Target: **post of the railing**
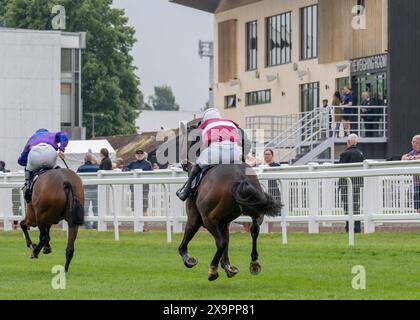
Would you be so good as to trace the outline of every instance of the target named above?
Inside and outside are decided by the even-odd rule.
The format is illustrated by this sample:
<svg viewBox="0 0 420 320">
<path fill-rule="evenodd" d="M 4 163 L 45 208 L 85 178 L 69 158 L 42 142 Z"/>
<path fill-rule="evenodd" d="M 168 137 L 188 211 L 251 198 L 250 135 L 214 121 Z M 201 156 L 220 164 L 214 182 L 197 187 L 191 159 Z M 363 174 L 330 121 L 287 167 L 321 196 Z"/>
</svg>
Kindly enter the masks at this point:
<svg viewBox="0 0 420 320">
<path fill-rule="evenodd" d="M 144 230 L 144 223 L 142 219 L 144 215 L 143 210 L 143 185 L 141 184 L 134 184 L 133 187 L 133 191 L 134 213 L 134 232 L 143 232 Z M 142 170 L 134 170 L 134 175 L 136 179 L 139 179 L 141 174 Z"/>
<path fill-rule="evenodd" d="M 351 178 L 347 178 L 347 183 L 348 189 L 347 187 L 348 195 L 347 193 L 348 213 L 348 224 L 349 242 L 349 246 L 354 246 L 355 242 L 355 234 L 354 229 L 355 225 L 354 221 L 353 194 L 353 184 Z"/>
<path fill-rule="evenodd" d="M 106 231 L 107 229 L 107 225 L 106 218 L 108 209 L 108 205 L 109 201 L 107 194 L 108 194 L 107 186 L 103 185 L 98 185 L 98 231 Z M 103 172 L 99 171 L 97 175 L 99 179 L 103 179 Z"/>
<path fill-rule="evenodd" d="M 3 210 L 3 221 L 4 219 L 3 225 L 4 231 L 9 231 L 13 230 L 12 216 L 13 214 L 13 203 L 12 199 L 13 195 L 12 189 L 0 189 L 1 210 Z M 7 174 L 4 177 L 4 182 L 8 182 L 9 178 Z"/>
<path fill-rule="evenodd" d="M 113 220 L 114 230 L 114 236 L 116 241 L 119 241 L 119 227 L 118 216 L 116 200 L 115 193 L 115 189 L 113 185 L 110 185 L 110 191 L 111 195 L 110 199 L 112 200 Z"/>
<path fill-rule="evenodd" d="M 318 212 L 319 206 L 319 197 L 318 180 L 314 179 L 310 179 L 309 182 L 309 192 L 308 196 L 309 200 L 309 215 L 308 232 L 311 234 L 318 234 L 319 232 L 319 224 L 316 220 Z M 313 172 L 318 164 L 316 163 L 312 163 L 308 164 L 309 172 Z"/>
<path fill-rule="evenodd" d="M 357 122 L 358 132 L 358 136 L 361 137 L 361 107 L 356 107 L 357 109 L 357 113 L 358 117 Z"/>
<path fill-rule="evenodd" d="M 178 186 L 174 184 L 170 184 L 169 189 L 170 187 L 170 206 L 174 220 L 173 221 L 173 232 L 176 233 L 182 233 L 182 222 L 180 222 L 180 219 L 183 208 L 184 203 L 179 200 L 176 195 L 176 192 L 178 188 Z M 176 177 L 178 176 L 178 172 L 177 168 L 172 168 L 172 177 Z"/>
<path fill-rule="evenodd" d="M 264 220 L 260 227 L 260 233 L 263 234 L 268 234 L 269 232 L 269 224 L 270 223 L 266 222 L 266 218 L 264 218 Z M 268 180 L 266 180 L 262 182 L 263 186 L 270 192 L 269 188 L 269 184 Z M 263 173 L 265 168 L 269 166 L 262 165 L 258 167 L 258 171 L 259 173 Z"/>
<path fill-rule="evenodd" d="M 364 226 L 364 234 L 375 233 L 375 224 L 372 219 L 372 215 L 375 211 L 375 208 L 379 200 L 377 194 L 376 177 L 364 177 L 363 192 L 363 204 Z M 369 160 L 365 160 L 363 166 L 364 169 L 367 170 L 371 167 L 369 166 L 375 161 Z"/>
<path fill-rule="evenodd" d="M 280 182 L 280 193 L 282 201 L 283 207 L 281 211 L 281 220 L 282 238 L 282 242 L 285 246 L 288 242 L 287 231 L 287 214 L 289 206 L 288 205 L 288 200 L 289 194 L 288 196 L 288 191 L 283 180 L 279 180 Z"/>
<path fill-rule="evenodd" d="M 171 223 L 170 213 L 169 209 L 168 198 L 168 189 L 166 184 L 162 184 L 162 185 L 164 189 L 164 196 L 166 219 L 166 224 L 167 238 L 167 242 L 170 243 L 172 242 Z"/>
</svg>

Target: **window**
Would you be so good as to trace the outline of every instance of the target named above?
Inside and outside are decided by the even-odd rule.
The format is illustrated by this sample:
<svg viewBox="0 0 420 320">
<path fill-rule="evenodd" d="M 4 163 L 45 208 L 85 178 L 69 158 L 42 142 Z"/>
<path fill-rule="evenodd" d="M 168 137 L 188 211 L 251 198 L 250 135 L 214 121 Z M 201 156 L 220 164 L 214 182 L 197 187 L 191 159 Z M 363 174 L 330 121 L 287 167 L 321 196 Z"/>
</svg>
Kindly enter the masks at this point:
<svg viewBox="0 0 420 320">
<path fill-rule="evenodd" d="M 318 54 L 318 8 L 317 4 L 312 6 L 306 7 L 301 9 L 301 60 L 317 58 Z"/>
<path fill-rule="evenodd" d="M 71 118 L 71 92 L 72 94 L 71 88 L 71 84 L 66 84 L 62 83 L 61 86 L 61 125 L 64 126 L 71 126 L 72 121 Z"/>
<path fill-rule="evenodd" d="M 61 71 L 64 72 L 72 72 L 72 49 L 62 49 L 61 52 Z"/>
<path fill-rule="evenodd" d="M 291 62 L 291 51 L 292 47 L 291 32 L 291 12 L 287 12 L 276 16 L 271 17 L 267 19 L 267 66 L 271 66 L 289 63 Z"/>
<path fill-rule="evenodd" d="M 271 90 L 261 90 L 263 91 L 258 91 L 246 93 L 246 104 L 247 106 L 263 104 L 271 103 Z"/>
<path fill-rule="evenodd" d="M 225 109 L 236 108 L 236 95 L 229 95 L 231 96 L 226 96 L 225 99 Z"/>
<path fill-rule="evenodd" d="M 257 21 L 253 21 L 246 24 L 246 32 L 247 36 L 246 40 L 247 52 L 247 66 L 246 64 L 247 71 L 253 70 L 257 69 L 257 52 L 258 48 L 257 39 Z"/>
<path fill-rule="evenodd" d="M 310 83 L 301 85 L 301 112 L 309 112 L 319 107 L 319 82 L 314 82 L 316 83 Z"/>
</svg>

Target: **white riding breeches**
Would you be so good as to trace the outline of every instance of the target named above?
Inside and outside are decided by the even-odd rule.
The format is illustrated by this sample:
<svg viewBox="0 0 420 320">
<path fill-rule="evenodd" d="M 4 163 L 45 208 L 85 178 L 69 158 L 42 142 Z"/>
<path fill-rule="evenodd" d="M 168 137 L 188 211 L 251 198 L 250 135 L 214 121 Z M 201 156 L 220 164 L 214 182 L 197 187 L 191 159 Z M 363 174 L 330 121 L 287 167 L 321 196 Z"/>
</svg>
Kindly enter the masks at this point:
<svg viewBox="0 0 420 320">
<path fill-rule="evenodd" d="M 221 142 L 214 142 L 210 144 L 210 146 L 202 151 L 196 162 L 202 168 L 208 165 L 229 164 L 242 164 L 242 149 L 237 143 L 229 141 L 223 141 Z"/>
<path fill-rule="evenodd" d="M 26 168 L 29 171 L 34 171 L 38 170 L 42 168 L 52 169 L 56 167 L 57 157 L 57 151 L 50 145 L 45 143 L 41 143 L 31 148 L 28 157 L 28 162 Z"/>
</svg>

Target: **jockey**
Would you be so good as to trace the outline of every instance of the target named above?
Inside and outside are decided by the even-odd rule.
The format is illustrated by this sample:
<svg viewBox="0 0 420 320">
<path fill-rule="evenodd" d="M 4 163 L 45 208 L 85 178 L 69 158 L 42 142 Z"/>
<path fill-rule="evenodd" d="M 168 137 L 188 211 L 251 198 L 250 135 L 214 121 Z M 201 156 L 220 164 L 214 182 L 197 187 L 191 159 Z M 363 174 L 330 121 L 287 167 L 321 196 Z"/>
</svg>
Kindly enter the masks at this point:
<svg viewBox="0 0 420 320">
<path fill-rule="evenodd" d="M 223 119 L 217 109 L 211 108 L 204 113 L 203 118 L 198 128 L 202 130 L 201 139 L 204 150 L 203 149 L 191 171 L 188 179 L 184 188 L 179 191 L 176 195 L 184 202 L 188 197 L 192 182 L 202 169 L 209 165 L 226 164 L 238 164 L 242 163 L 242 142 L 241 133 L 238 124 L 230 120 Z"/>
<path fill-rule="evenodd" d="M 64 152 L 69 140 L 66 132 L 51 133 L 46 129 L 39 129 L 28 141 L 18 160 L 18 164 L 25 167 L 25 184 L 24 188 L 25 192 L 25 199 L 28 204 L 31 200 L 30 181 L 32 180 L 34 172 L 42 168 L 51 169 L 56 168 L 57 155 L 57 151 L 59 151 L 58 156 L 62 159 L 64 159 Z"/>
</svg>

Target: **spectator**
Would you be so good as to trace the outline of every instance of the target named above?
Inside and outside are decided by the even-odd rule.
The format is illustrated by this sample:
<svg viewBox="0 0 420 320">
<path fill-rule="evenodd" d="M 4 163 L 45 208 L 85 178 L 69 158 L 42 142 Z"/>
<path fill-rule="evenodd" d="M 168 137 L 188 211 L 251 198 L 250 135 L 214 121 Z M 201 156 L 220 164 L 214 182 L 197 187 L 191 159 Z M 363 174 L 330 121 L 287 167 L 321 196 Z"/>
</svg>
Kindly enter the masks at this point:
<svg viewBox="0 0 420 320">
<path fill-rule="evenodd" d="M 123 168 L 123 171 L 130 171 L 138 169 L 141 169 L 145 171 L 153 171 L 153 169 L 152 164 L 148 161 L 146 159 L 146 153 L 142 150 L 140 149 L 135 152 L 135 155 L 136 161 L 135 161 L 131 163 L 127 166 Z M 143 184 L 143 211 L 144 215 L 147 215 L 148 206 L 149 186 L 148 184 Z M 144 230 L 147 230 L 146 223 L 144 225 Z"/>
<path fill-rule="evenodd" d="M 373 108 L 362 108 L 361 111 L 362 115 L 362 119 L 364 123 L 365 131 L 365 136 L 368 137 L 376 137 L 378 132 L 378 124 L 374 122 L 378 122 L 379 118 L 374 116 L 377 114 L 377 109 Z M 375 105 L 374 101 L 370 98 L 370 94 L 369 91 L 366 91 L 362 93 L 362 100 L 361 105 L 365 107 L 367 106 L 370 107 Z"/>
<path fill-rule="evenodd" d="M 336 137 L 339 137 L 340 127 L 342 123 L 343 119 L 343 108 L 340 107 L 342 102 L 342 99 L 339 91 L 336 91 L 333 96 L 332 105 L 334 109 L 334 116 L 335 126 L 334 133 Z"/>
<path fill-rule="evenodd" d="M 329 136 L 330 124 L 332 120 L 331 115 L 331 108 L 328 104 L 328 100 L 324 98 L 322 105 L 320 109 L 320 137 L 321 139 L 325 139 Z"/>
<path fill-rule="evenodd" d="M 412 140 L 412 151 L 405 155 L 403 155 L 402 160 L 405 161 L 411 161 L 420 160 L 420 135 L 416 135 Z M 417 175 L 413 177 L 414 185 L 414 206 L 417 212 L 420 212 L 420 177 Z"/>
<path fill-rule="evenodd" d="M 353 104 L 353 95 L 351 90 L 352 89 L 347 86 L 345 86 L 343 90 L 344 95 L 343 96 L 343 100 L 342 105 L 344 106 L 343 111 L 344 115 L 343 116 L 343 124 L 345 133 L 345 137 L 349 135 L 351 130 L 351 122 L 355 122 L 354 113 L 355 108 L 352 108 Z"/>
<path fill-rule="evenodd" d="M 349 163 L 359 163 L 365 160 L 363 153 L 357 148 L 358 138 L 357 134 L 349 134 L 347 142 L 347 148 L 340 156 L 340 164 Z M 353 190 L 353 215 L 360 215 L 360 191 L 363 186 L 363 178 L 358 177 L 356 178 L 352 178 Z M 348 214 L 349 210 L 348 205 L 348 194 L 347 179 L 341 178 L 339 182 L 339 187 L 341 191 L 341 196 L 346 214 Z M 361 226 L 360 221 L 355 221 L 354 231 L 357 233 L 361 233 Z M 346 232 L 348 232 L 349 227 L 347 221 L 346 226 Z"/>
<path fill-rule="evenodd" d="M 102 148 L 100 151 L 100 155 L 102 160 L 99 166 L 99 170 L 112 170 L 112 163 L 109 157 L 109 152 L 106 148 Z"/>
<path fill-rule="evenodd" d="M 99 166 L 95 164 L 93 164 L 93 154 L 88 152 L 88 153 L 85 154 L 84 160 L 84 164 L 77 169 L 78 174 L 79 173 L 83 173 L 96 172 L 99 170 Z"/>
<path fill-rule="evenodd" d="M 6 163 L 4 161 L 0 161 L 0 172 L 7 173 L 5 172 L 9 172 L 10 171 L 6 170 Z"/>
<path fill-rule="evenodd" d="M 122 171 L 124 167 L 124 162 L 122 158 L 117 158 L 116 162 L 114 163 L 113 164 L 113 170 L 117 170 Z"/>
</svg>

